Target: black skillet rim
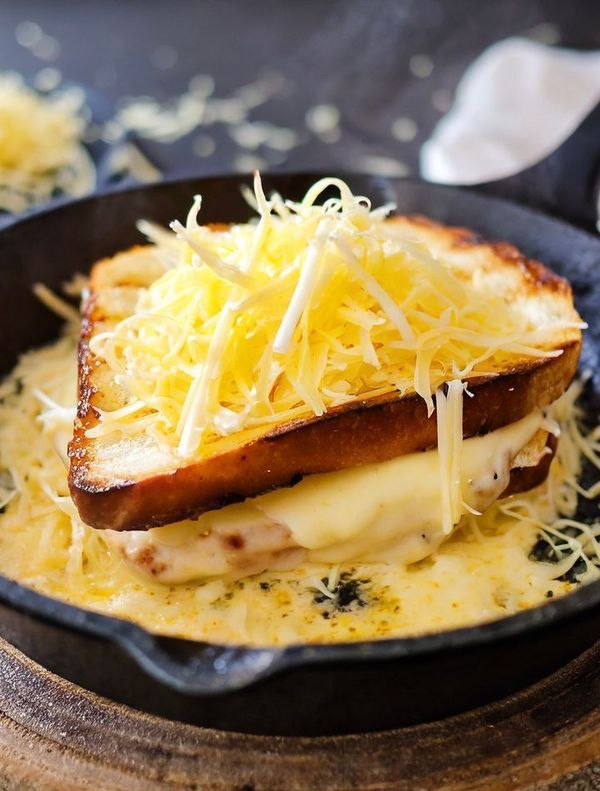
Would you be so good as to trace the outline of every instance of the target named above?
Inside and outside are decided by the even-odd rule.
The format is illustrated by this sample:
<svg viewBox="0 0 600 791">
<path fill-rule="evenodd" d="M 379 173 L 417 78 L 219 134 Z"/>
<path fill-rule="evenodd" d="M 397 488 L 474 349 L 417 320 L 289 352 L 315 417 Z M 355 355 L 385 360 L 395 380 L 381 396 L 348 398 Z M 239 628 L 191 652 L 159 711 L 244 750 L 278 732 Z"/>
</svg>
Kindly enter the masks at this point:
<svg viewBox="0 0 600 791">
<path fill-rule="evenodd" d="M 151 677 L 184 694 L 214 696 L 241 689 L 277 673 L 300 666 L 397 660 L 453 651 L 512 638 L 548 627 L 600 605 L 600 580 L 587 584 L 564 596 L 516 614 L 478 625 L 412 637 L 330 644 L 296 644 L 283 648 L 256 648 L 244 646 L 228 646 L 156 635 L 125 619 L 94 612 L 39 593 L 0 574 L 0 600 L 33 617 L 92 636 L 106 639 L 120 645 Z M 16 226 L 50 213 L 115 194 L 157 190 L 171 185 L 205 181 L 242 181 L 244 174 L 227 174 L 204 177 L 172 177 L 155 184 L 143 186 L 120 186 L 98 195 L 88 196 L 76 200 L 60 199 L 51 205 L 30 211 L 0 227 L 0 235 Z M 600 242 L 593 235 L 564 221 L 547 215 L 540 211 L 494 196 L 493 200 L 540 219 L 549 220 L 571 232 L 582 234 L 595 244 Z M 173 657 L 169 650 L 169 643 L 194 647 L 208 655 L 198 664 L 189 665 Z M 320 178 L 324 173 L 272 171 L 265 176 Z M 392 186 L 396 181 L 423 183 L 419 178 L 385 179 L 380 182 Z M 335 171 L 340 178 L 373 177 L 368 174 Z M 436 188 L 446 191 L 468 193 L 470 189 L 436 184 Z M 485 201 L 488 196 L 478 195 Z"/>
</svg>

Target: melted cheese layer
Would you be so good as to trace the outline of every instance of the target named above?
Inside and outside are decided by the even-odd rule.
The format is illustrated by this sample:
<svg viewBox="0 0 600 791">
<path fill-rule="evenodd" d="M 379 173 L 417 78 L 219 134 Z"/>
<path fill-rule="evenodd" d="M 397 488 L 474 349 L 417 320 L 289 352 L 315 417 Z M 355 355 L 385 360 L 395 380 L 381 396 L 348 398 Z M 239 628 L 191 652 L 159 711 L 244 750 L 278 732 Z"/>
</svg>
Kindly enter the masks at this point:
<svg viewBox="0 0 600 791">
<path fill-rule="evenodd" d="M 416 545 L 408 547 L 395 558 L 400 562 L 411 563 L 427 555 L 443 540 L 442 521 L 443 508 L 440 487 L 440 457 L 437 449 L 425 452 L 405 455 L 389 461 L 306 478 L 291 489 L 281 489 L 255 499 L 256 506 L 278 522 L 288 525 L 296 542 L 310 550 L 312 559 L 338 562 L 350 560 L 373 558 L 375 545 L 399 537 L 403 539 L 418 533 Z M 463 443 L 462 476 L 463 500 L 473 509 L 481 511 L 495 501 L 508 484 L 511 461 L 540 428 L 543 418 L 540 410 L 517 422 L 484 436 L 468 439 Z M 461 516 L 467 511 L 463 505 Z"/>
<path fill-rule="evenodd" d="M 292 568 L 304 561 L 317 563 L 374 562 L 414 563 L 430 555 L 448 536 L 443 524 L 444 500 L 439 481 L 443 461 L 438 449 L 402 456 L 385 462 L 307 477 L 292 488 L 282 489 L 202 515 L 199 519 L 137 533 L 108 533 L 107 538 L 131 565 L 149 576 L 169 584 L 176 584 L 209 577 L 242 576 L 270 569 Z M 539 409 L 519 421 L 483 436 L 464 441 L 458 487 L 461 497 L 453 528 L 469 509 L 481 512 L 493 503 L 507 487 L 513 460 L 539 430 L 544 418 Z"/>
</svg>

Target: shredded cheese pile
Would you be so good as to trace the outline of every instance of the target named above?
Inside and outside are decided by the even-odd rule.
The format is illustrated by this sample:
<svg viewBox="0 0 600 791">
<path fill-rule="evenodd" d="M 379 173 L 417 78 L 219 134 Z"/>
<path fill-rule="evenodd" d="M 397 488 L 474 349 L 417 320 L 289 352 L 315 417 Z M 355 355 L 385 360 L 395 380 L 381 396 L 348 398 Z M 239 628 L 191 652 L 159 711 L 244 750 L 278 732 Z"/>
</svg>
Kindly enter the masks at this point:
<svg viewBox="0 0 600 791">
<path fill-rule="evenodd" d="M 398 224 L 384 221 L 393 205 L 372 210 L 369 199 L 354 195 L 343 181 L 334 178 L 319 180 L 298 204 L 275 195 L 267 200 L 257 173 L 251 200 L 259 215 L 259 221 L 216 230 L 198 224 L 201 198 L 197 196 L 184 224 L 173 222 L 173 237 L 145 223 L 142 227 L 175 260 L 169 270 L 141 294 L 135 313 L 92 339 L 89 348 L 112 369 L 116 383 L 129 392 L 129 402 L 121 409 L 101 413 L 101 422 L 89 430 L 89 436 L 100 437 L 116 432 L 148 432 L 177 448 L 183 458 L 200 454 L 220 437 L 247 429 L 255 430 L 324 413 L 358 399 L 370 399 L 394 392 L 419 394 L 433 413 L 435 390 L 447 381 L 466 382 L 473 376 L 492 376 L 515 356 L 550 357 L 561 354 L 547 346 L 559 326 L 555 316 L 545 321 L 503 298 L 493 283 L 454 270 L 447 261 L 437 259 L 426 246 L 410 239 Z M 317 202 L 331 187 L 340 195 Z M 563 326 L 584 325 L 566 321 Z"/>
<path fill-rule="evenodd" d="M 79 89 L 58 90 L 45 97 L 29 88 L 17 73 L 0 74 L 0 210 L 16 213 L 48 201 L 54 194 L 65 194 L 75 197 L 90 193 L 95 188 L 96 174 L 92 160 L 81 142 L 87 122 L 83 116 L 84 96 Z"/>
</svg>

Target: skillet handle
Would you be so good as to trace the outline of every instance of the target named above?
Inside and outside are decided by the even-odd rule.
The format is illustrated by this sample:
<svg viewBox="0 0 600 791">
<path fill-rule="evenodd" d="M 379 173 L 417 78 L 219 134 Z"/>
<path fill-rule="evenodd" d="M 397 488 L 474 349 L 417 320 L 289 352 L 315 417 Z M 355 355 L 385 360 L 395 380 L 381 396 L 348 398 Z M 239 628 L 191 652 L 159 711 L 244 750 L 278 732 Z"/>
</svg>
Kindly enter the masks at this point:
<svg viewBox="0 0 600 791">
<path fill-rule="evenodd" d="M 600 104 L 598 104 L 559 148 L 538 163 L 512 176 L 500 180 L 473 185 L 472 189 L 491 195 L 512 200 L 521 204 L 537 208 L 591 230 L 600 230 L 600 194 Z"/>
<path fill-rule="evenodd" d="M 134 626 L 116 638 L 122 648 L 151 676 L 171 688 L 188 695 L 215 696 L 241 689 L 275 673 L 285 665 L 290 665 L 291 661 L 283 649 L 240 648 L 215 645 L 171 637 L 153 636 Z"/>
</svg>

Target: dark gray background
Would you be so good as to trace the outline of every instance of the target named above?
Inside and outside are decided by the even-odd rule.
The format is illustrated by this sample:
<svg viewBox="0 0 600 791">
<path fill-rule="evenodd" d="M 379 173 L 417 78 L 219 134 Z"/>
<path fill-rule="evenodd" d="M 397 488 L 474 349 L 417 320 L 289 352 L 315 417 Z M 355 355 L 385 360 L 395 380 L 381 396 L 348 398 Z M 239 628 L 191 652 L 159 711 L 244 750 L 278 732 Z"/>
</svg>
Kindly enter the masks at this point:
<svg viewBox="0 0 600 791">
<path fill-rule="evenodd" d="M 343 135 L 338 143 L 327 144 L 313 138 L 289 153 L 276 167 L 297 169 L 341 164 L 348 168 L 358 154 L 388 155 L 405 162 L 413 173 L 416 169 L 419 144 L 428 137 L 466 66 L 489 44 L 513 34 L 538 36 L 540 23 L 555 25 L 561 45 L 583 48 L 600 47 L 600 3 L 596 0 L 510 0 L 461 2 L 446 0 L 302 0 L 295 2 L 280 0 L 168 0 L 80 2 L 64 0 L 0 1 L 0 69 L 16 69 L 31 77 L 46 65 L 59 68 L 64 78 L 94 89 L 112 105 L 122 96 L 147 94 L 163 99 L 183 92 L 191 75 L 209 72 L 216 80 L 216 95 L 224 95 L 267 70 L 277 69 L 288 78 L 288 93 L 260 108 L 254 116 L 301 130 L 307 107 L 322 102 L 334 103 L 341 109 Z M 211 130 L 219 145 L 211 158 L 194 157 L 190 145 L 146 145 L 146 150 L 167 172 L 216 173 L 228 170 L 238 150 L 222 130 Z M 41 60 L 15 41 L 15 27 L 24 20 L 35 21 L 60 44 L 60 55 L 50 62 Z M 416 119 L 419 133 L 414 141 L 401 143 L 391 135 L 391 124 L 399 115 Z M 412 54 L 426 54 L 433 59 L 434 70 L 427 78 L 417 78 L 410 73 L 409 62 Z M 166 45 L 175 48 L 178 57 L 170 69 L 158 69 L 153 62 L 157 48 Z"/>
</svg>

